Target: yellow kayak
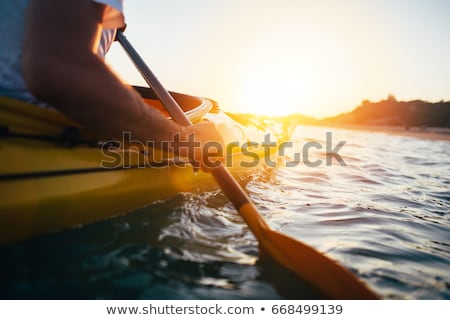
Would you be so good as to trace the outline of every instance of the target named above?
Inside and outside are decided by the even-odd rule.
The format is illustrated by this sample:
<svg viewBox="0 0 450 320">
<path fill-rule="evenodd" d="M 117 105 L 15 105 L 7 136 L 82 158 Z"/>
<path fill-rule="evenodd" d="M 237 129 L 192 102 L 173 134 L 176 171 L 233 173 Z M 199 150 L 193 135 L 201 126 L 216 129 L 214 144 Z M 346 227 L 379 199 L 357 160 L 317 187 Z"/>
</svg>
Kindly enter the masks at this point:
<svg viewBox="0 0 450 320">
<path fill-rule="evenodd" d="M 14 243 L 42 234 L 84 224 L 127 213 L 156 201 L 169 198 L 180 192 L 193 192 L 218 189 L 217 185 L 208 173 L 194 170 L 187 159 L 181 159 L 158 149 L 142 148 L 134 143 L 114 143 L 103 137 L 96 137 L 54 109 L 46 109 L 0 96 L 0 244 Z M 247 141 L 262 143 L 266 132 L 247 127 L 233 120 L 216 108 L 210 100 L 176 93 L 172 94 L 192 122 L 213 121 L 223 136 L 226 145 L 233 145 L 225 156 L 225 163 L 236 178 L 243 178 L 254 170 L 256 162 L 260 165 L 264 165 L 264 159 L 277 148 L 272 146 L 269 151 L 259 146 L 244 147 Z M 136 88 L 149 105 L 162 109 L 161 103 L 154 98 L 151 89 Z"/>
</svg>

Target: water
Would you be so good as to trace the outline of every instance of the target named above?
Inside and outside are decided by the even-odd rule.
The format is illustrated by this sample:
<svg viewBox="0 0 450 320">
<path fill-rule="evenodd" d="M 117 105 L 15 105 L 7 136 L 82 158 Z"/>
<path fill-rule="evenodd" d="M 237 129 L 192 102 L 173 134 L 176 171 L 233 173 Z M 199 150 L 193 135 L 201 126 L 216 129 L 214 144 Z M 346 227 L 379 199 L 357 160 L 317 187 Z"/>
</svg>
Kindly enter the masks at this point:
<svg viewBox="0 0 450 320">
<path fill-rule="evenodd" d="M 347 267 L 384 299 L 450 299 L 450 142 L 429 140 L 370 132 L 332 129 L 333 146 L 342 140 L 348 141 L 338 153 L 345 162 L 343 166 L 334 161 L 332 166 L 307 167 L 303 164 L 293 167 L 266 168 L 255 173 L 246 185 L 246 189 L 264 217 L 273 228 L 296 238 L 318 249 Z M 18 245 L 0 248 L 0 280 L 2 284 L 0 298 L 73 299 L 281 299 L 321 298 L 320 294 L 272 262 L 258 259 L 258 244 L 242 220 L 222 194 L 217 191 L 198 195 L 182 194 L 166 201 L 156 203 L 125 216 L 41 237 Z M 288 161 L 308 142 L 315 141 L 325 145 L 326 129 L 317 127 L 298 127 L 293 136 L 294 146 L 282 162 Z M 309 160 L 325 160 L 327 156 L 325 148 L 318 150 L 311 147 Z"/>
</svg>

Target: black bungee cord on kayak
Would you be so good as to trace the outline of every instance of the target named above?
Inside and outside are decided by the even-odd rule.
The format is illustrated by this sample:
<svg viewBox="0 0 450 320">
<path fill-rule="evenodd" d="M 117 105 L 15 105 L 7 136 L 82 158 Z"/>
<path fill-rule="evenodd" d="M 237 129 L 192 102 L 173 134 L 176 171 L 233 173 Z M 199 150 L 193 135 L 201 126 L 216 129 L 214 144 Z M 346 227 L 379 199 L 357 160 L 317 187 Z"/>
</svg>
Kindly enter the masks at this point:
<svg viewBox="0 0 450 320">
<path fill-rule="evenodd" d="M 92 147 L 96 147 L 102 144 L 97 140 L 91 140 L 83 138 L 82 135 L 78 129 L 74 127 L 66 127 L 62 130 L 60 135 L 56 136 L 43 135 L 35 134 L 24 133 L 12 131 L 8 126 L 0 126 L 0 138 L 19 138 L 35 140 L 50 142 L 60 143 L 66 147 L 70 148 L 74 147 L 78 145 L 87 145 Z"/>
</svg>

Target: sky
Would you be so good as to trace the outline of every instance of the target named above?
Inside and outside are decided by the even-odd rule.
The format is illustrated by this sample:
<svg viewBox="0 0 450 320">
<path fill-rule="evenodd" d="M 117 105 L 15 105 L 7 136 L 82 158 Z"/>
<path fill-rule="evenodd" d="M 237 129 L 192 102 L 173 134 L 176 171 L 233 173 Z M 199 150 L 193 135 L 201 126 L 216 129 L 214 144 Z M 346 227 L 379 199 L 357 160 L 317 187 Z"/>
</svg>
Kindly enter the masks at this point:
<svg viewBox="0 0 450 320">
<path fill-rule="evenodd" d="M 378 101 L 392 94 L 399 100 L 421 99 L 431 101 L 450 100 L 450 0 L 318 0 L 314 1 L 296 0 L 125 0 L 126 36 L 168 90 L 210 98 L 218 101 L 223 110 L 231 112 L 282 115 L 299 113 L 320 118 L 350 111 L 360 104 L 362 100 Z M 115 42 L 106 60 L 128 84 L 146 85 L 119 45 Z"/>
</svg>

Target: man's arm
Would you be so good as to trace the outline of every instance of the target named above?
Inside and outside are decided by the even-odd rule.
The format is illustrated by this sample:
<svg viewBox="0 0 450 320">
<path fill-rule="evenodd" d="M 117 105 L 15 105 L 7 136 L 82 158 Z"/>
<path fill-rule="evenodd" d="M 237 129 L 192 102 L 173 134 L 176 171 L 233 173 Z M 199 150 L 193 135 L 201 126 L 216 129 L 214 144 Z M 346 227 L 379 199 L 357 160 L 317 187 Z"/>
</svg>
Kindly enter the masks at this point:
<svg viewBox="0 0 450 320">
<path fill-rule="evenodd" d="M 121 138 L 123 131 L 130 131 L 135 139 L 143 141 L 166 141 L 181 130 L 184 136 L 187 132 L 195 132 L 197 141 L 207 140 L 208 135 L 213 140 L 222 141 L 214 127 L 205 125 L 197 126 L 185 130 L 167 119 L 158 111 L 147 106 L 135 91 L 123 83 L 96 54 L 101 31 L 101 22 L 105 7 L 94 3 L 90 0 L 73 0 L 65 1 L 43 0 L 30 0 L 26 23 L 23 63 L 23 71 L 26 83 L 30 91 L 37 97 L 49 103 L 77 122 L 104 136 Z"/>
</svg>

